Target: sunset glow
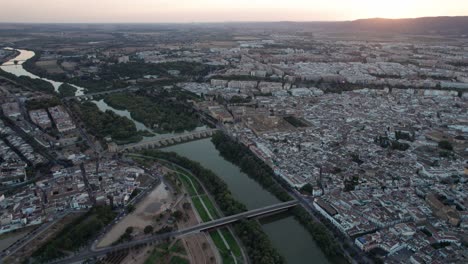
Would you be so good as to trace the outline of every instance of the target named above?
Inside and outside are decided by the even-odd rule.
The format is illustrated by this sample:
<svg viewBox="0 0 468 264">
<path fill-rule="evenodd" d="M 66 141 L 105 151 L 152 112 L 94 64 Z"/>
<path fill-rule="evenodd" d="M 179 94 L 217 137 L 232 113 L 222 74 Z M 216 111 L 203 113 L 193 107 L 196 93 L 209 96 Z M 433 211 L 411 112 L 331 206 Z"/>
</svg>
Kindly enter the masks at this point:
<svg viewBox="0 0 468 264">
<path fill-rule="evenodd" d="M 366 0 L 330 0 L 326 1 L 310 0 L 290 0 L 286 1 L 260 0 L 124 0 L 41 0 L 39 6 L 37 0 L 20 0 L 10 1 L 2 0 L 2 14 L 0 21 L 5 22 L 212 22 L 235 21 L 271 21 L 288 20 L 295 21 L 348 20 L 379 17 L 390 18 L 406 18 L 428 16 L 455 16 L 468 15 L 468 1 L 462 0 L 398 0 L 388 1 Z"/>
</svg>

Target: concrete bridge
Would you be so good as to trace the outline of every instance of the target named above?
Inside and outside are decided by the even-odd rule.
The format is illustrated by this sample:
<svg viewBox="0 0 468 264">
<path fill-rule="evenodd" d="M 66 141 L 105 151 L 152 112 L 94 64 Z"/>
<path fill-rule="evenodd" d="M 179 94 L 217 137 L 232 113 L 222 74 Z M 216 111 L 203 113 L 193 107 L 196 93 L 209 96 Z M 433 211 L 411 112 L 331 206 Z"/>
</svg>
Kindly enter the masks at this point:
<svg viewBox="0 0 468 264">
<path fill-rule="evenodd" d="M 208 129 L 210 130 L 196 131 L 182 134 L 170 137 L 156 139 L 148 141 L 131 144 L 121 146 L 120 149 L 121 152 L 125 152 L 136 151 L 145 149 L 149 149 L 160 148 L 183 143 L 195 140 L 211 137 L 214 133 L 218 131 L 218 129 Z"/>
<path fill-rule="evenodd" d="M 158 234 L 151 236 L 113 246 L 98 248 L 92 248 L 77 255 L 62 259 L 50 262 L 50 264 L 66 264 L 79 262 L 90 258 L 99 257 L 109 254 L 116 253 L 120 251 L 126 250 L 163 242 L 168 239 L 184 236 L 214 229 L 230 224 L 234 223 L 241 220 L 276 214 L 285 211 L 298 205 L 299 202 L 296 200 L 286 202 L 268 206 L 225 217 L 196 225 L 188 228 L 162 234 Z"/>
</svg>

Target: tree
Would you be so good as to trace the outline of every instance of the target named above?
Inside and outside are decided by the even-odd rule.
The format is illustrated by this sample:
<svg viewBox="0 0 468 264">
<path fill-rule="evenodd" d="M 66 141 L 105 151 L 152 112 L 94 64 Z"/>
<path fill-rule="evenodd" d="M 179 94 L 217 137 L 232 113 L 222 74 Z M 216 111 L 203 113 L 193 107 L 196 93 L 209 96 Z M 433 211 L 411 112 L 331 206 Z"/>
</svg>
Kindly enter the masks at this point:
<svg viewBox="0 0 468 264">
<path fill-rule="evenodd" d="M 172 215 L 176 220 L 180 220 L 183 216 L 183 213 L 180 211 L 178 210 L 174 212 L 173 211 Z"/>
<path fill-rule="evenodd" d="M 147 234 L 153 233 L 154 229 L 152 225 L 147 225 L 144 229 L 144 233 Z"/>
<path fill-rule="evenodd" d="M 129 204 L 127 207 L 127 212 L 130 213 L 134 211 L 135 210 L 135 206 L 133 204 Z"/>
<path fill-rule="evenodd" d="M 130 226 L 126 228 L 125 233 L 129 234 L 133 233 L 134 228 L 131 226 Z"/>
<path fill-rule="evenodd" d="M 303 192 L 308 194 L 312 194 L 313 188 L 311 184 L 309 183 L 308 183 L 305 185 L 300 189 L 302 193 Z"/>
<path fill-rule="evenodd" d="M 449 141 L 445 140 L 443 140 L 438 143 L 439 148 L 444 149 L 450 151 L 454 150 L 452 145 Z"/>
</svg>

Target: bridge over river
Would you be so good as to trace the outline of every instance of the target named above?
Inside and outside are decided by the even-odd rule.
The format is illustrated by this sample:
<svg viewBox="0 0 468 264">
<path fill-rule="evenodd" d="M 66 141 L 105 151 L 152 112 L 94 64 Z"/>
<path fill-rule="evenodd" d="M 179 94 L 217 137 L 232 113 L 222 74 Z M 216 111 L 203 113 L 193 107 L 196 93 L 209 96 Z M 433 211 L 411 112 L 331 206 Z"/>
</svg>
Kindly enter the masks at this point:
<svg viewBox="0 0 468 264">
<path fill-rule="evenodd" d="M 184 236 L 214 229 L 246 219 L 276 214 L 294 207 L 300 203 L 296 200 L 292 200 L 287 202 L 271 205 L 237 214 L 206 222 L 184 229 L 179 230 L 162 234 L 158 234 L 144 238 L 124 243 L 118 245 L 100 248 L 90 248 L 90 249 L 73 256 L 66 258 L 50 262 L 52 264 L 66 264 L 79 262 L 91 258 L 103 256 L 109 254 L 116 253 L 120 251 L 163 242 L 168 239 Z"/>
<path fill-rule="evenodd" d="M 173 145 L 200 139 L 211 137 L 214 133 L 218 131 L 218 129 L 207 129 L 209 130 L 195 131 L 186 133 L 172 136 L 171 137 L 157 138 L 153 140 L 146 141 L 137 143 L 124 145 L 120 147 L 120 151 L 123 152 L 137 151 L 138 150 L 149 149 L 165 147 Z"/>
</svg>

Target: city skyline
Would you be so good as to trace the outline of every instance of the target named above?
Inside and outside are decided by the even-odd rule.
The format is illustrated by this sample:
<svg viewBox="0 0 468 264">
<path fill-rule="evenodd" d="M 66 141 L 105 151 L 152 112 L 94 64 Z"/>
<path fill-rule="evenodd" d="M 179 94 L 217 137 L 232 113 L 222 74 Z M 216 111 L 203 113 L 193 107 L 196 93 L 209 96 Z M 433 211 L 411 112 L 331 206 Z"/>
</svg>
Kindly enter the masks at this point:
<svg viewBox="0 0 468 264">
<path fill-rule="evenodd" d="M 252 1 L 242 0 L 235 1 L 227 0 L 202 0 L 198 1 L 186 0 L 169 1 L 165 0 L 139 0 L 135 1 L 121 0 L 109 0 L 93 1 L 87 0 L 71 2 L 72 1 L 43 0 L 40 5 L 31 0 L 22 0 L 2 3 L 2 9 L 10 11 L 2 15 L 0 22 L 41 23 L 180 23 L 203 22 L 272 21 L 339 21 L 378 17 L 383 18 L 410 18 L 432 16 L 459 16 L 468 15 L 468 3 L 455 0 L 440 1 L 436 0 L 398 0 L 390 2 L 363 0 L 352 1 L 332 0 L 326 2 L 318 1 L 292 0 L 285 2 L 274 3 L 264 0 L 256 0 Z"/>
</svg>

